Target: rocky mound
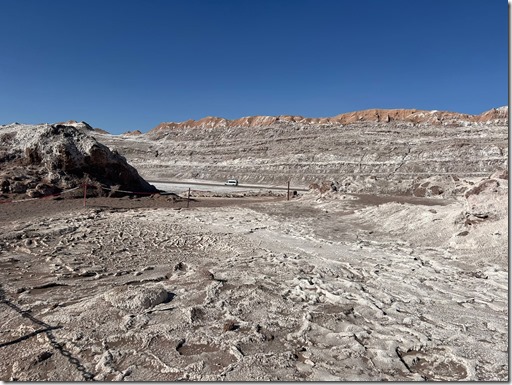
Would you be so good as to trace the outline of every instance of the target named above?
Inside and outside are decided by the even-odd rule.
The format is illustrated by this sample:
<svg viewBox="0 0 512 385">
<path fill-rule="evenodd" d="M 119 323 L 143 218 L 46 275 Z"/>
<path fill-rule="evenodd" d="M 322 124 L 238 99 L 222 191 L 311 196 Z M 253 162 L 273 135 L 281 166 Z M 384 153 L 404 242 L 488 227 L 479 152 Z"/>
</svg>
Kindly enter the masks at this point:
<svg viewBox="0 0 512 385">
<path fill-rule="evenodd" d="M 0 141 L 2 145 L 0 152 L 0 185 L 2 193 L 13 194 L 26 194 L 31 197 L 37 197 L 57 193 L 63 190 L 81 186 L 85 180 L 92 183 L 100 184 L 108 188 L 113 186 L 117 189 L 140 192 L 157 192 L 156 188 L 145 181 L 138 173 L 135 168 L 129 165 L 124 157 L 114 152 L 91 136 L 92 129 L 86 122 L 76 123 L 68 123 L 35 125 L 11 124 L 0 127 Z"/>
</svg>

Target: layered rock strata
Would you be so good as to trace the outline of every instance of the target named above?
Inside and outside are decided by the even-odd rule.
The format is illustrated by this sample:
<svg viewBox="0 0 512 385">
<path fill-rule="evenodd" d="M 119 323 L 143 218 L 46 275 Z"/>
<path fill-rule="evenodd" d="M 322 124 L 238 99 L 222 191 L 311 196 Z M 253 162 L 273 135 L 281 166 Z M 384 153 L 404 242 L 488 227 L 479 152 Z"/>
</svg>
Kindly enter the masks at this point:
<svg viewBox="0 0 512 385">
<path fill-rule="evenodd" d="M 497 170 L 507 168 L 508 152 L 508 107 L 500 107 L 478 115 L 459 114 L 451 112 L 410 110 L 368 110 L 339 115 L 332 118 L 305 118 L 298 116 L 280 116 L 276 117 L 254 116 L 231 121 L 220 118 L 207 118 L 179 123 L 163 123 L 147 133 L 136 136 L 98 136 L 101 141 L 122 153 L 147 179 L 202 179 L 223 181 L 235 177 L 242 183 L 285 184 L 289 179 L 293 185 L 306 187 L 312 183 L 332 180 L 345 185 L 357 186 L 357 191 L 414 193 L 426 178 L 441 177 L 446 179 L 480 177 L 488 176 Z"/>
</svg>

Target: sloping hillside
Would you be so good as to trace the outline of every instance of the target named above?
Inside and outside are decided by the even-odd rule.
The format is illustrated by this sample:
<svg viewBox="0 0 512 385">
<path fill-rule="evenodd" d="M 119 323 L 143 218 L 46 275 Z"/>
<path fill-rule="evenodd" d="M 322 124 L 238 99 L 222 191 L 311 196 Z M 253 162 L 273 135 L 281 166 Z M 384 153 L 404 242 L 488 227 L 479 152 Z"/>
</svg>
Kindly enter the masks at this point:
<svg viewBox="0 0 512 385">
<path fill-rule="evenodd" d="M 123 154 L 139 171 L 144 177 L 151 179 L 205 179 L 222 181 L 236 176 L 241 182 L 283 184 L 290 180 L 295 186 L 307 186 L 311 183 L 334 179 L 350 191 L 350 186 L 373 191 L 410 193 L 416 182 L 434 176 L 465 178 L 487 176 L 499 169 L 507 168 L 508 150 L 508 107 L 502 107 L 477 115 L 437 111 L 401 110 L 369 110 L 339 115 L 333 118 L 305 118 L 293 116 L 266 117 L 256 116 L 230 121 L 220 118 L 210 118 L 179 123 L 163 123 L 145 134 L 125 136 L 97 135 L 98 139 Z"/>
</svg>

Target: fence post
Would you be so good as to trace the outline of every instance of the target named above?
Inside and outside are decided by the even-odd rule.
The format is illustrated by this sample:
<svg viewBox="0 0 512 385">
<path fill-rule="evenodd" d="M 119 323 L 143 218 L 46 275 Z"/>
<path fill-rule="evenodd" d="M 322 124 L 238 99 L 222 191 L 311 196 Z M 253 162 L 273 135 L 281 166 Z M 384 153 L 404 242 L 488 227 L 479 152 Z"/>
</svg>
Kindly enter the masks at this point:
<svg viewBox="0 0 512 385">
<path fill-rule="evenodd" d="M 86 202 L 87 186 L 87 180 L 84 180 L 84 186 L 83 184 L 84 194 L 84 199 L 83 206 L 86 207 Z"/>
<path fill-rule="evenodd" d="M 288 179 L 287 194 L 287 199 L 289 202 L 290 198 L 290 182 Z"/>
<path fill-rule="evenodd" d="M 187 208 L 189 208 L 190 196 L 191 189 L 190 186 L 188 190 L 187 201 Z"/>
</svg>

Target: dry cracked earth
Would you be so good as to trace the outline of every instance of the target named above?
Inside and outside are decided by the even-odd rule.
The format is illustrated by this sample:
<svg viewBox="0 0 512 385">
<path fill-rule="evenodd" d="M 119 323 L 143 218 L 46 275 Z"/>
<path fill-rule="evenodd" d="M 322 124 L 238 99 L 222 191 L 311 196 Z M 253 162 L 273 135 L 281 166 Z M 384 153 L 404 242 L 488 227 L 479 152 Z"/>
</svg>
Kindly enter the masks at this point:
<svg viewBox="0 0 512 385">
<path fill-rule="evenodd" d="M 457 219 L 465 208 L 458 200 L 341 195 L 334 199 L 307 196 L 287 202 L 273 198 L 241 204 L 197 205 L 188 209 L 170 205 L 166 207 L 114 207 L 93 204 L 85 208 L 75 199 L 68 209 L 39 213 L 35 207 L 13 220 L 3 219 L 0 240 L 1 309 L 0 314 L 0 380 L 36 381 L 125 380 L 139 381 L 214 380 L 244 381 L 281 380 L 291 381 L 352 380 L 508 380 L 508 304 L 507 229 L 506 218 L 491 225 L 471 228 L 469 236 Z"/>
</svg>

